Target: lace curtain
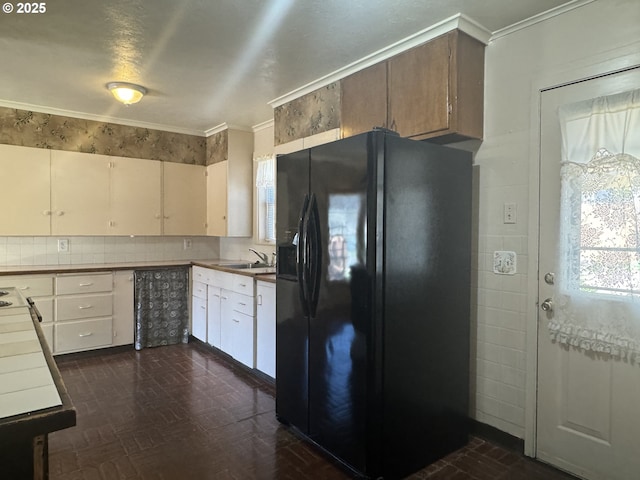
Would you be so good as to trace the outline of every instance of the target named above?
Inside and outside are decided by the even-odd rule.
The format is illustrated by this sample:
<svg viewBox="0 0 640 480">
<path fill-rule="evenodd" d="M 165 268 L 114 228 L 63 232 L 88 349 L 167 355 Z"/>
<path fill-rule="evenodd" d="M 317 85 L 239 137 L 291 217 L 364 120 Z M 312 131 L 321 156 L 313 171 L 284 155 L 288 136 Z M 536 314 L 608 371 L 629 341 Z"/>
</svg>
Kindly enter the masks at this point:
<svg viewBox="0 0 640 480">
<path fill-rule="evenodd" d="M 548 326 L 552 339 L 584 350 L 607 354 L 640 364 L 640 89 L 620 94 L 598 98 L 561 107 L 559 113 L 562 135 L 561 189 L 558 289 L 553 315 Z"/>
<path fill-rule="evenodd" d="M 275 160 L 273 156 L 265 156 L 254 159 L 257 163 L 256 172 L 256 187 L 275 187 Z"/>
</svg>

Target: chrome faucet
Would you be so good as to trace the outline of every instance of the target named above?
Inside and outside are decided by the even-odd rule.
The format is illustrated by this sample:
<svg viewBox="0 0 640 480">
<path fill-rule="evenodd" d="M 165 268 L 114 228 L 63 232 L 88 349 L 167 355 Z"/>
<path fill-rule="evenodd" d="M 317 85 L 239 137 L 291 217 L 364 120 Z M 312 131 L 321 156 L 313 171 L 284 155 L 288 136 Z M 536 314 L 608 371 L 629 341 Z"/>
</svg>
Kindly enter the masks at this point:
<svg viewBox="0 0 640 480">
<path fill-rule="evenodd" d="M 264 253 L 260 252 L 257 251 L 251 248 L 248 250 L 256 254 L 260 259 L 261 263 L 268 264 L 269 264 L 269 262 L 268 255 Z"/>
</svg>

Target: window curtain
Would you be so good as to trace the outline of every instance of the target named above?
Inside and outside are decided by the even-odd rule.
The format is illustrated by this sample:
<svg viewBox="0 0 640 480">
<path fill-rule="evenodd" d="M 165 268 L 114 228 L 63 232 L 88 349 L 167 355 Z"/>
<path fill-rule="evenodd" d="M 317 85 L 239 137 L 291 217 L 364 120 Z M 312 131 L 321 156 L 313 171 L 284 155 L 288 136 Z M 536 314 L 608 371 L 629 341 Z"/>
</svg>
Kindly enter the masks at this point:
<svg viewBox="0 0 640 480">
<path fill-rule="evenodd" d="M 265 157 L 260 157 L 256 159 L 257 164 L 256 181 L 256 187 L 275 187 L 275 159 L 271 156 L 267 156 Z"/>
<path fill-rule="evenodd" d="M 554 301 L 554 313 L 549 323 L 549 329 L 552 340 L 584 350 L 609 355 L 635 363 L 640 362 L 640 89 L 619 94 L 597 98 L 561 107 L 559 113 L 562 137 L 561 190 L 559 252 L 558 293 Z"/>
<path fill-rule="evenodd" d="M 275 160 L 273 156 L 265 156 L 254 159 L 257 163 L 256 174 L 256 186 L 259 190 L 259 214 L 261 217 L 259 220 L 259 232 L 260 240 L 271 242 L 275 242 L 275 216 L 276 212 L 275 199 Z"/>
<path fill-rule="evenodd" d="M 188 343 L 189 325 L 189 269 L 183 267 L 135 271 L 135 349 L 140 351 L 142 348 L 181 343 Z"/>
</svg>

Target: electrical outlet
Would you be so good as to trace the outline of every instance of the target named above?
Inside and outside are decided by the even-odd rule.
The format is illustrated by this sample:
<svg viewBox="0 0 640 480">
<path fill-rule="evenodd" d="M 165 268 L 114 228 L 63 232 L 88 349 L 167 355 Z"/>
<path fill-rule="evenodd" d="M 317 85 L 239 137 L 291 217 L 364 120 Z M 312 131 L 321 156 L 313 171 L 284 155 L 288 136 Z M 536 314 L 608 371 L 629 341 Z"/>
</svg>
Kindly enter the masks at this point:
<svg viewBox="0 0 640 480">
<path fill-rule="evenodd" d="M 183 242 L 183 248 L 184 250 L 191 249 L 192 247 L 192 240 L 190 239 L 184 239 Z"/>
<path fill-rule="evenodd" d="M 503 224 L 515 224 L 517 221 L 517 209 L 515 203 L 504 203 L 503 208 Z"/>
<path fill-rule="evenodd" d="M 58 252 L 61 253 L 69 253 L 69 240 L 67 239 L 58 239 Z"/>
</svg>

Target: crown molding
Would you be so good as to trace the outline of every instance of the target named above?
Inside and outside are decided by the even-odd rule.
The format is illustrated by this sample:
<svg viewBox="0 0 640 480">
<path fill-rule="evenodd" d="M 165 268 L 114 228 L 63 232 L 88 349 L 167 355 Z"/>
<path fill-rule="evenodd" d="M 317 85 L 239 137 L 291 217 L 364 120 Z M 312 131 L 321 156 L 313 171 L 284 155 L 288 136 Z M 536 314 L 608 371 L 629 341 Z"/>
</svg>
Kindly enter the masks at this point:
<svg viewBox="0 0 640 480">
<path fill-rule="evenodd" d="M 574 0 L 567 3 L 551 9 L 519 22 L 496 31 L 491 35 L 490 42 L 513 33 L 527 28 L 536 24 L 547 20 L 554 17 L 558 16 L 596 1 L 597 0 Z"/>
<path fill-rule="evenodd" d="M 188 129 L 174 126 L 140 121 L 129 120 L 103 115 L 98 115 L 67 110 L 40 106 L 0 99 L 0 107 L 37 112 L 40 113 L 81 119 L 105 123 L 109 123 L 133 127 L 197 136 L 205 136 L 205 132 L 201 130 Z"/>
<path fill-rule="evenodd" d="M 412 48 L 422 44 L 454 29 L 458 29 L 486 44 L 491 37 L 491 32 L 465 15 L 458 13 L 425 29 L 364 57 L 333 72 L 277 98 L 269 102 L 269 105 L 275 108 L 318 89 L 328 85 L 356 72 L 390 58 Z"/>
<path fill-rule="evenodd" d="M 273 118 L 269 120 L 265 121 L 255 125 L 252 128 L 252 132 L 256 133 L 265 129 L 274 127 L 275 123 Z"/>
<path fill-rule="evenodd" d="M 225 130 L 236 130 L 248 132 L 254 132 L 251 128 L 244 126 L 237 125 L 233 124 L 222 123 L 218 125 L 204 131 L 204 136 L 209 137 L 215 134 Z"/>
</svg>

